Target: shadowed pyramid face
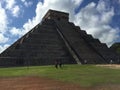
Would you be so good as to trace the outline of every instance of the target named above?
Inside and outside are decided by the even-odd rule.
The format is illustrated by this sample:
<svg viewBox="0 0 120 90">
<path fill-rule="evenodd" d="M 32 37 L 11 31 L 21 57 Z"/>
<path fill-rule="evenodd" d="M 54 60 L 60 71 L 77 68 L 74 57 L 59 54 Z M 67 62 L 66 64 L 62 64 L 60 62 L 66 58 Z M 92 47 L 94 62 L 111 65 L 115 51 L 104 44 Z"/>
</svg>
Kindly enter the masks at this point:
<svg viewBox="0 0 120 90">
<path fill-rule="evenodd" d="M 91 35 L 89 35 L 84 31 L 79 28 L 79 27 L 74 25 L 73 23 L 69 22 L 69 14 L 67 13 L 51 10 L 49 10 L 43 18 L 41 23 L 37 25 L 31 30 L 18 40 L 12 45 L 2 53 L 0 55 L 0 67 L 17 66 L 37 65 L 54 65 L 56 60 L 60 60 L 65 64 L 76 64 L 74 63 L 81 64 L 103 64 L 110 63 L 111 59 L 112 61 L 112 63 L 119 63 L 115 60 L 118 60 L 118 56 L 106 46 L 106 44 L 101 43 L 98 39 L 94 39 Z"/>
<path fill-rule="evenodd" d="M 49 10 L 43 18 L 42 21 L 46 19 L 60 20 L 61 22 L 61 20 L 64 21 L 68 21 L 69 19 L 69 14 L 64 12 L 61 12 L 53 10 Z"/>
</svg>

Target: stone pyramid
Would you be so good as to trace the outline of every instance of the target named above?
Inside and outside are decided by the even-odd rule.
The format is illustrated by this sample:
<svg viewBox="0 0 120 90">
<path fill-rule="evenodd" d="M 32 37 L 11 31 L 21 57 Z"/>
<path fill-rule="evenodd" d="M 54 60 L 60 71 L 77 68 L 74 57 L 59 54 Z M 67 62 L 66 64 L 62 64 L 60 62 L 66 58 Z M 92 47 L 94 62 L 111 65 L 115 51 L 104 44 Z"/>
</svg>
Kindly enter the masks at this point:
<svg viewBox="0 0 120 90">
<path fill-rule="evenodd" d="M 62 63 L 67 64 L 103 64 L 112 63 L 117 63 L 118 57 L 112 50 L 108 48 L 106 44 L 102 43 L 97 39 L 95 39 L 90 35 L 88 35 L 85 31 L 80 29 L 80 27 L 76 26 L 71 22 L 69 22 L 69 14 L 64 12 L 61 12 L 53 10 L 49 10 L 43 18 L 42 21 L 31 30 L 13 44 L 3 52 L 0 55 L 0 66 L 2 67 L 17 66 L 36 65 L 50 65 L 54 64 L 55 60 L 62 60 Z"/>
</svg>

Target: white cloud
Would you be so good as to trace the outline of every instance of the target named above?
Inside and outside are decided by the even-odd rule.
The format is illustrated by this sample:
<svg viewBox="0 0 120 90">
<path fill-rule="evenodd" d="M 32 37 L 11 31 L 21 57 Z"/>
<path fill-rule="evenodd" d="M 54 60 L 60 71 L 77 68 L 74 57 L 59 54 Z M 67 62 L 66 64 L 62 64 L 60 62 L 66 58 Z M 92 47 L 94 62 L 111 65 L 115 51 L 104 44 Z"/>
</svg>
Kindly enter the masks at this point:
<svg viewBox="0 0 120 90">
<path fill-rule="evenodd" d="M 20 0 L 23 2 L 25 2 L 25 0 Z"/>
<path fill-rule="evenodd" d="M 5 32 L 7 28 L 8 21 L 7 20 L 7 16 L 5 11 L 2 7 L 0 3 L 0 33 L 5 33 Z"/>
<path fill-rule="evenodd" d="M 100 12 L 102 12 L 106 11 L 106 3 L 102 0 L 100 0 L 97 6 L 97 10 Z"/>
<path fill-rule="evenodd" d="M 36 16 L 31 19 L 30 19 L 23 25 L 22 29 L 17 28 L 13 27 L 10 29 L 10 33 L 13 35 L 19 35 L 20 36 L 24 34 L 34 27 L 36 24 L 37 26 L 38 22 L 39 24 L 42 18 L 49 9 L 54 9 L 62 11 L 67 11 L 72 13 L 71 16 L 71 18 L 74 14 L 74 10 L 76 7 L 76 0 L 65 0 L 64 2 L 59 0 L 58 2 L 58 0 L 54 0 L 50 1 L 48 0 L 43 1 L 46 3 L 43 4 L 40 2 L 37 4 L 35 12 L 36 14 Z M 82 1 L 83 0 L 79 0 L 79 5 Z M 21 1 L 26 2 L 24 0 Z M 69 8 L 67 7 L 72 6 Z M 77 4 L 78 6 L 78 3 Z"/>
<path fill-rule="evenodd" d="M 17 5 L 15 6 L 14 7 L 12 12 L 13 16 L 18 17 L 20 9 L 21 8 Z"/>
<path fill-rule="evenodd" d="M 1 6 L 2 2 L 0 2 L 0 53 L 1 52 L 5 49 L 6 45 L 2 46 L 1 45 L 2 44 L 4 44 L 10 39 L 3 35 L 7 32 L 7 30 L 8 26 L 7 28 L 8 22 L 7 14 L 4 8 L 2 8 L 2 4 Z"/>
<path fill-rule="evenodd" d="M 88 32 L 86 33 L 92 34 L 95 38 L 99 38 L 101 42 L 105 43 L 109 46 L 116 40 L 117 40 L 119 36 L 118 35 L 118 28 L 113 28 L 109 25 L 114 15 L 114 8 L 109 6 L 104 0 L 99 0 L 98 4 L 97 4 L 93 2 L 89 3 L 86 7 L 82 8 L 75 16 L 74 10 L 81 4 L 83 0 L 63 0 L 65 1 L 57 0 L 51 0 L 53 1 L 48 0 L 44 0 L 44 3 L 39 2 L 37 5 L 36 10 L 36 16 L 31 19 L 30 19 L 23 25 L 23 29 L 24 27 L 25 31 L 27 31 L 31 29 L 33 27 L 38 23 L 40 22 L 42 18 L 49 9 L 52 9 L 62 11 L 69 12 L 70 14 L 70 21 L 72 21 L 76 24 L 80 26 L 81 28 L 86 30 Z"/>
<path fill-rule="evenodd" d="M 72 0 L 75 4 L 76 5 L 80 5 L 80 3 L 84 0 Z"/>
<path fill-rule="evenodd" d="M 12 27 L 10 31 L 11 34 L 13 35 L 17 35 L 21 36 L 27 32 L 24 32 L 24 30 L 13 27 Z"/>
<path fill-rule="evenodd" d="M 23 4 L 27 7 L 31 6 L 33 3 L 32 1 L 21 0 L 22 3 L 23 1 Z"/>
<path fill-rule="evenodd" d="M 1 32 L 0 35 L 0 43 L 5 43 L 10 39 L 6 37 L 5 37 Z"/>
<path fill-rule="evenodd" d="M 82 8 L 80 12 L 76 15 L 75 14 L 76 18 L 75 23 L 80 26 L 82 26 L 80 27 L 88 32 L 86 33 L 92 34 L 95 38 L 99 38 L 101 42 L 106 43 L 107 43 L 108 47 L 109 46 L 114 43 L 114 41 L 118 39 L 119 37 L 118 32 L 119 34 L 118 28 L 113 28 L 109 25 L 114 15 L 114 8 L 112 7 L 110 8 L 105 1 L 101 0 L 98 3 L 98 4 L 93 3 L 93 2 L 87 5 L 86 7 Z"/>
<path fill-rule="evenodd" d="M 20 9 L 19 5 L 16 5 L 16 1 L 14 0 L 7 0 L 3 1 L 6 3 L 6 8 L 5 9 L 9 11 L 10 11 L 11 15 L 14 17 L 18 17 L 18 16 L 20 13 Z"/>
<path fill-rule="evenodd" d="M 5 0 L 6 4 L 6 8 L 8 9 L 12 9 L 16 2 L 14 1 L 16 0 Z"/>
<path fill-rule="evenodd" d="M 28 2 L 25 1 L 24 4 L 27 8 L 28 7 L 32 5 L 34 3 L 30 1 Z"/>
<path fill-rule="evenodd" d="M 81 28 L 86 30 L 87 32 L 91 34 L 95 37 L 100 39 L 101 41 L 106 43 L 110 46 L 114 41 L 118 39 L 118 37 L 119 37 L 117 33 L 119 33 L 118 30 L 120 28 L 113 28 L 109 25 L 111 20 L 115 13 L 114 14 L 114 9 L 113 7 L 109 7 L 105 0 L 99 0 L 99 2 L 98 4 L 94 3 L 93 2 L 89 4 L 83 8 L 75 15 L 75 14 L 74 10 L 81 4 L 83 0 L 44 0 L 44 3 L 43 3 L 39 1 L 36 7 L 35 12 L 36 15 L 32 18 L 27 21 L 27 22 L 22 25 L 24 26 L 20 28 L 12 27 L 11 27 L 9 32 L 13 35 L 17 35 L 21 36 L 27 32 L 41 21 L 42 18 L 49 9 L 59 10 L 60 11 L 64 11 L 70 13 L 70 21 L 71 21 L 77 24 L 77 25 L 81 26 Z M 5 33 L 7 29 L 5 28 L 9 27 L 7 25 L 7 13 L 6 15 L 5 9 L 2 8 L 0 3 L 0 21 L 4 21 L 2 22 L 0 22 L 0 42 L 4 43 L 10 40 L 1 33 Z M 20 15 L 20 7 L 16 5 L 16 4 L 15 0 L 6 0 L 7 3 L 6 8 L 7 10 L 11 11 L 11 14 L 16 17 L 16 16 Z M 26 7 L 32 5 L 32 3 L 28 2 L 25 0 L 20 0 L 25 4 L 26 1 Z M 3 49 L 3 46 L 0 46 L 0 48 L 2 47 Z M 1 48 L 0 50 L 1 52 Z"/>
<path fill-rule="evenodd" d="M 49 9 L 52 9 L 62 11 L 69 12 L 70 14 L 70 19 L 71 21 L 74 20 L 74 11 L 77 6 L 81 4 L 83 0 L 77 0 L 79 1 L 75 0 L 63 0 L 65 1 L 59 0 L 44 0 L 44 3 L 40 2 L 38 2 L 36 9 L 35 13 L 36 11 L 36 16 L 31 19 L 27 20 L 29 21 L 27 22 L 23 25 L 23 29 L 24 27 L 25 31 L 28 31 L 29 30 L 40 22 L 42 18 Z"/>
</svg>

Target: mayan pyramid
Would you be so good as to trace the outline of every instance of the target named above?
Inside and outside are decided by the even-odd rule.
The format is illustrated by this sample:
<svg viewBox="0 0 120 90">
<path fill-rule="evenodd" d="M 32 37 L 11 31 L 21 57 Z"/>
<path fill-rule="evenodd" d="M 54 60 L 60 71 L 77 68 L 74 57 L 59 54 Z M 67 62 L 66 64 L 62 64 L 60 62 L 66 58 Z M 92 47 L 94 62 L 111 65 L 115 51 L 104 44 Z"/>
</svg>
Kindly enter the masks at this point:
<svg viewBox="0 0 120 90">
<path fill-rule="evenodd" d="M 22 37 L 4 51 L 0 54 L 0 67 L 18 66 L 35 65 L 53 65 L 56 59 L 57 60 L 62 60 L 62 63 L 67 64 L 106 64 L 111 62 L 111 59 L 113 63 L 117 63 L 118 56 L 117 58 L 117 56 L 113 51 L 108 48 L 106 44 L 102 43 L 97 39 L 95 39 L 90 35 L 88 35 L 85 31 L 80 29 L 80 27 L 76 26 L 71 22 L 69 22 L 69 14 L 64 12 L 61 12 L 53 10 L 49 10 L 43 18 L 42 21 Z"/>
</svg>

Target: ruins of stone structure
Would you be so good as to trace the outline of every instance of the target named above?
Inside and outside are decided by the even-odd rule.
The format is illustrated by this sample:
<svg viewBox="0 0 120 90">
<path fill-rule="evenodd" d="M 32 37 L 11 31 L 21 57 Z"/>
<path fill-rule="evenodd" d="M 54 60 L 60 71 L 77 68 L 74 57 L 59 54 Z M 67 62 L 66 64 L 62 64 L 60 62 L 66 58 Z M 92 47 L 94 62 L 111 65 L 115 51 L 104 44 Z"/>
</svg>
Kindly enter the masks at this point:
<svg viewBox="0 0 120 90">
<path fill-rule="evenodd" d="M 55 60 L 60 60 L 65 64 L 106 64 L 111 62 L 112 59 L 113 63 L 117 63 L 117 60 L 118 58 L 116 54 L 108 48 L 106 44 L 102 43 L 97 39 L 95 39 L 90 35 L 88 35 L 85 31 L 80 29 L 80 27 L 76 26 L 71 22 L 69 22 L 69 15 L 68 13 L 51 10 L 49 10 L 43 18 L 42 21 L 31 30 L 13 44 L 3 52 L 0 55 L 0 65 L 1 67 L 16 66 L 36 65 L 51 65 L 55 63 Z"/>
</svg>

